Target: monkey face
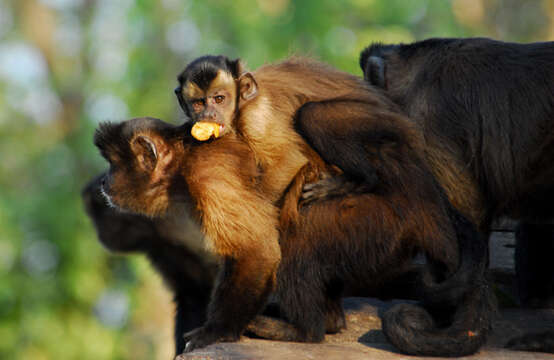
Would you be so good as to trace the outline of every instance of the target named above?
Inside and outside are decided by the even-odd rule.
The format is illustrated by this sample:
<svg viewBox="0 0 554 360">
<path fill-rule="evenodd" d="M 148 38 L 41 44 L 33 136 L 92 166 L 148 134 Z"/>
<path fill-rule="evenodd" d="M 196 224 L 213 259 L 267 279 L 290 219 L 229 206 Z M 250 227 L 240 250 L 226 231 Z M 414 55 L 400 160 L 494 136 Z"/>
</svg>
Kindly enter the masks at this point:
<svg viewBox="0 0 554 360">
<path fill-rule="evenodd" d="M 220 124 L 220 135 L 229 130 L 235 116 L 237 97 L 237 84 L 231 73 L 224 70 L 218 70 L 212 80 L 203 86 L 191 81 L 187 81 L 180 89 L 177 95 L 181 102 L 185 104 L 189 112 L 193 122 L 210 122 Z"/>
<path fill-rule="evenodd" d="M 246 100 L 253 98 L 257 93 L 257 88 L 253 76 L 249 73 L 244 73 L 239 59 L 232 61 L 223 56 L 204 56 L 195 60 L 188 65 L 178 78 L 180 84 L 175 90 L 176 95 L 183 110 L 195 122 L 208 122 L 220 124 L 219 136 L 234 130 L 234 120 L 237 115 L 238 107 Z"/>
<path fill-rule="evenodd" d="M 101 190 L 109 204 L 120 209 L 153 217 L 160 216 L 167 212 L 170 200 L 170 193 L 171 185 L 178 175 L 179 161 L 183 156 L 181 143 L 173 134 L 180 131 L 178 127 L 173 127 L 156 119 L 141 118 L 131 120 L 118 124 L 102 124 L 96 132 L 94 141 L 103 156 L 110 164 L 110 169 L 102 181 Z"/>
</svg>

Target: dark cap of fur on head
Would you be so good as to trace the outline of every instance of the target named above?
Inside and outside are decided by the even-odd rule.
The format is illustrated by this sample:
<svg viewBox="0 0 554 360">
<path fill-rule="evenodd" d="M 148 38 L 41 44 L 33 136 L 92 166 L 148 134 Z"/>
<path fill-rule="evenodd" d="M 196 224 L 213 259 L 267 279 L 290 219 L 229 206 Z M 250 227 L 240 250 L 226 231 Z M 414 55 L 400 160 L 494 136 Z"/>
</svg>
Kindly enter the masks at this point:
<svg viewBox="0 0 554 360">
<path fill-rule="evenodd" d="M 151 130 L 165 137 L 174 136 L 181 136 L 181 134 L 186 132 L 180 131 L 179 128 L 155 118 L 144 117 L 142 118 L 137 118 L 118 123 L 105 122 L 100 124 L 94 135 L 94 145 L 99 149 L 102 156 L 109 161 L 111 155 L 116 154 L 122 158 L 126 158 L 131 156 L 129 145 L 130 140 L 137 132 Z"/>
<path fill-rule="evenodd" d="M 241 74 L 241 67 L 239 59 L 231 60 L 224 56 L 220 55 L 220 56 L 207 55 L 198 58 L 191 62 L 178 77 L 179 84 L 184 84 L 187 82 L 191 82 L 203 89 L 207 89 L 215 78 L 220 70 L 226 71 L 232 74 L 233 78 L 237 79 Z"/>
<path fill-rule="evenodd" d="M 109 161 L 114 152 L 121 154 L 124 149 L 128 148 L 128 138 L 123 135 L 123 128 L 125 123 L 120 123 L 104 122 L 99 124 L 99 126 L 96 130 L 94 136 L 94 145 L 99 149 L 102 156 Z"/>
</svg>

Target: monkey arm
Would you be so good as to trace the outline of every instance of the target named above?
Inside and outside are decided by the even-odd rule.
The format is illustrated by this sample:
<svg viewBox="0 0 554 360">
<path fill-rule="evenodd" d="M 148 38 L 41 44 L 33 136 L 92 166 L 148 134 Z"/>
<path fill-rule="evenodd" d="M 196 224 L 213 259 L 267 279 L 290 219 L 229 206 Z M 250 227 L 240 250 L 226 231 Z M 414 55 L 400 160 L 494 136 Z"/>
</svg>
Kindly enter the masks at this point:
<svg viewBox="0 0 554 360">
<path fill-rule="evenodd" d="M 200 195 L 197 196 L 203 230 L 206 234 L 209 248 L 223 259 L 223 265 L 219 273 L 208 309 L 207 320 L 203 326 L 184 335 L 186 344 L 185 352 L 219 341 L 237 341 L 248 323 L 258 314 L 265 304 L 274 286 L 276 273 L 280 259 L 279 236 L 277 227 L 278 215 L 277 209 L 268 201 L 260 196 L 255 189 L 248 188 L 238 176 L 237 172 L 216 172 L 208 170 L 210 177 L 194 183 L 201 184 Z M 203 168 L 196 172 L 202 176 Z M 191 190 L 196 191 L 194 185 Z"/>
<path fill-rule="evenodd" d="M 343 174 L 333 176 L 325 177 L 318 181 L 305 184 L 302 190 L 300 205 L 306 205 L 315 201 L 350 195 L 351 194 L 370 192 L 371 188 L 368 186 L 364 186 L 365 184 L 353 181 Z"/>
<path fill-rule="evenodd" d="M 327 163 L 336 165 L 348 176 L 355 179 L 364 181 L 370 190 L 382 180 L 380 170 L 392 167 L 384 161 L 398 161 L 387 157 L 388 149 L 394 148 L 395 153 L 416 140 L 409 121 L 397 113 L 393 113 L 380 106 L 378 114 L 375 107 L 370 104 L 359 101 L 337 100 L 333 101 L 307 103 L 298 111 L 295 124 L 297 130 Z M 333 192 L 333 187 L 345 185 L 340 182 L 329 182 L 329 192 Z"/>
</svg>

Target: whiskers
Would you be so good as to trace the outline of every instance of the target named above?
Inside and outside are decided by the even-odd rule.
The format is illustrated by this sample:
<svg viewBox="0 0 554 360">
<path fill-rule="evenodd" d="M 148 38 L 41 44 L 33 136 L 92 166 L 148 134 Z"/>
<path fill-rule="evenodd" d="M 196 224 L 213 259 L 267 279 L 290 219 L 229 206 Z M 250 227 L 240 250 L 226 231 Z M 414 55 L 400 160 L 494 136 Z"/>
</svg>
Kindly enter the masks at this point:
<svg viewBox="0 0 554 360">
<path fill-rule="evenodd" d="M 106 202 L 106 204 L 110 206 L 110 207 L 118 210 L 121 211 L 121 210 L 111 199 L 111 198 L 105 190 L 103 185 L 101 186 L 100 187 L 100 191 L 104 198 Z"/>
</svg>

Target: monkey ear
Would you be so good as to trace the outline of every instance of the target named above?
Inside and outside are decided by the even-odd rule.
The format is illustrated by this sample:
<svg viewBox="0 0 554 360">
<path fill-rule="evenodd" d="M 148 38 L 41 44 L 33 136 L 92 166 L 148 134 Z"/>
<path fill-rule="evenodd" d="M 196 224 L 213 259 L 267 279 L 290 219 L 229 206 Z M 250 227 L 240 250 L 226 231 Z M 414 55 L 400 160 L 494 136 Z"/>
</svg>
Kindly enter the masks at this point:
<svg viewBox="0 0 554 360">
<path fill-rule="evenodd" d="M 240 96 L 243 101 L 248 101 L 256 97 L 258 93 L 258 87 L 253 75 L 249 72 L 248 72 L 241 75 L 239 79 L 239 86 Z"/>
<path fill-rule="evenodd" d="M 385 61 L 382 57 L 374 56 L 370 56 L 367 61 L 364 71 L 364 75 L 365 79 L 373 85 L 381 88 L 386 89 L 386 79 L 385 75 L 386 71 L 386 65 Z"/>
<path fill-rule="evenodd" d="M 149 173 L 153 171 L 156 166 L 158 157 L 158 152 L 155 144 L 153 140 L 148 137 L 143 135 L 139 135 L 131 141 L 131 148 L 137 160 L 140 167 L 145 171 Z"/>
</svg>

